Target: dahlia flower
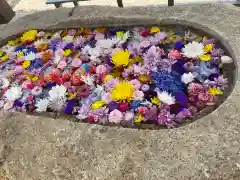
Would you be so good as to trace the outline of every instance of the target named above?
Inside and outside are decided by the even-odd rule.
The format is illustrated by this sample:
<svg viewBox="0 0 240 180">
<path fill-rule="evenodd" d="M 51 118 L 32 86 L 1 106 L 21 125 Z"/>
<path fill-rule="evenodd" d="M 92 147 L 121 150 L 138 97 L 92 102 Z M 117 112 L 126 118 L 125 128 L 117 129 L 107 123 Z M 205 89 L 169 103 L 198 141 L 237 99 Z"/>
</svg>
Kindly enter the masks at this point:
<svg viewBox="0 0 240 180">
<path fill-rule="evenodd" d="M 203 49 L 204 47 L 202 43 L 199 43 L 194 41 L 192 42 L 191 42 L 185 45 L 184 48 L 182 48 L 183 53 L 186 57 L 191 58 L 197 58 L 202 54 L 204 53 L 204 49 Z"/>
</svg>

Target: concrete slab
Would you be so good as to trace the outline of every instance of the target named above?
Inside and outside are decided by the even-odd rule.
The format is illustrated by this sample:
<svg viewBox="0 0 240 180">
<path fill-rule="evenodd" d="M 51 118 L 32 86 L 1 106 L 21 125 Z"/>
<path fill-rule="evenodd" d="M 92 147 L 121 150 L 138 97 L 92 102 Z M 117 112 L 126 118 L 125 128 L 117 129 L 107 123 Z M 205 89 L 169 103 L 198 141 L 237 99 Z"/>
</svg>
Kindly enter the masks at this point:
<svg viewBox="0 0 240 180">
<path fill-rule="evenodd" d="M 217 109 L 210 114 L 186 126 L 170 130 L 138 130 L 71 122 L 64 118 L 46 118 L 27 115 L 19 113 L 8 114 L 6 118 L 0 118 L 0 161 L 9 179 L 14 180 L 107 180 L 225 180 L 239 180 L 240 174 L 239 138 L 240 134 L 240 78 L 238 69 L 235 87 L 228 99 Z M 240 63 L 240 8 L 231 5 L 217 4 L 203 4 L 205 5 L 179 6 L 166 8 L 162 7 L 131 7 L 122 9 L 106 6 L 102 7 L 96 6 L 77 7 L 72 16 L 67 17 L 71 9 L 65 8 L 31 14 L 2 27 L 0 33 L 0 44 L 4 43 L 13 36 L 29 28 L 44 29 L 50 29 L 85 26 L 117 25 L 162 24 L 173 23 L 189 25 L 209 33 L 219 39 L 232 55 L 238 67 Z"/>
</svg>

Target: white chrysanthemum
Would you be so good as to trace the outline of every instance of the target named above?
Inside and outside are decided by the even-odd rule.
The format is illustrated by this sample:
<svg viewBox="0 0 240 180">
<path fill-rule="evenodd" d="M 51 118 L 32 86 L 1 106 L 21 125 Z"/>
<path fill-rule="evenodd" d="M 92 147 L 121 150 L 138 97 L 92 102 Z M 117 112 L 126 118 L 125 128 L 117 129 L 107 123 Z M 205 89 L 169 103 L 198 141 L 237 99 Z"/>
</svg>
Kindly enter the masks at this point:
<svg viewBox="0 0 240 180">
<path fill-rule="evenodd" d="M 53 87 L 52 88 L 49 92 L 49 100 L 52 101 L 56 101 L 60 99 L 65 98 L 65 95 L 67 90 L 65 86 L 61 85 L 60 86 L 58 85 Z"/>
<path fill-rule="evenodd" d="M 55 100 L 50 102 L 49 106 L 52 110 L 60 112 L 61 111 L 62 111 L 66 103 L 66 100 L 68 100 L 64 97 L 60 97 L 62 98 L 56 99 Z"/>
<path fill-rule="evenodd" d="M 199 43 L 194 41 L 192 42 L 191 42 L 185 45 L 183 49 L 182 50 L 183 54 L 187 57 L 192 58 L 196 58 L 200 56 L 200 55 L 204 53 L 204 45 L 201 43 Z"/>
<path fill-rule="evenodd" d="M 14 101 L 18 99 L 22 96 L 22 88 L 19 86 L 15 86 L 13 87 L 12 87 L 6 91 L 7 92 L 3 95 L 8 99 L 6 100 L 13 101 Z"/>
<path fill-rule="evenodd" d="M 37 107 L 36 110 L 38 112 L 46 112 L 47 109 L 49 105 L 50 101 L 47 99 L 41 99 L 38 101 L 37 102 L 35 106 Z"/>
<path fill-rule="evenodd" d="M 7 78 L 3 77 L 1 78 L 0 79 L 0 88 L 5 89 L 3 88 L 7 88 L 10 84 L 9 80 Z"/>
<path fill-rule="evenodd" d="M 222 56 L 221 59 L 221 63 L 224 64 L 228 64 L 233 62 L 233 59 L 231 57 L 227 56 Z"/>
<path fill-rule="evenodd" d="M 32 61 L 36 59 L 36 54 L 32 52 L 28 53 L 25 57 L 25 60 L 30 61 Z"/>
<path fill-rule="evenodd" d="M 194 80 L 195 76 L 194 77 L 193 73 L 189 72 L 190 73 L 184 73 L 181 77 L 181 81 L 186 84 L 188 84 Z"/>
<path fill-rule="evenodd" d="M 175 97 L 172 96 L 172 95 L 165 91 L 161 92 L 157 91 L 157 94 L 160 101 L 166 104 L 170 105 L 175 104 Z"/>
</svg>

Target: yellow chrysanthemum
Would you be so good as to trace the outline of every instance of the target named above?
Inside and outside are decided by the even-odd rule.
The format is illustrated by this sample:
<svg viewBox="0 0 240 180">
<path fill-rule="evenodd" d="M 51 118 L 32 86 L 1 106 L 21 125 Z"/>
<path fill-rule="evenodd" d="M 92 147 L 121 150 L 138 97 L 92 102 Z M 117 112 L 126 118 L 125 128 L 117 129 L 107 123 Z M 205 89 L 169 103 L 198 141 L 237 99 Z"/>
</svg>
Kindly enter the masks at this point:
<svg viewBox="0 0 240 180">
<path fill-rule="evenodd" d="M 142 114 L 138 114 L 135 120 L 135 123 L 141 123 L 144 119 L 143 115 Z"/>
<path fill-rule="evenodd" d="M 160 101 L 158 97 L 153 97 L 152 99 L 151 97 L 151 102 L 156 105 L 159 105 L 160 103 Z"/>
<path fill-rule="evenodd" d="M 124 32 L 122 31 L 118 31 L 116 34 L 116 35 L 118 38 L 122 38 L 124 36 Z"/>
<path fill-rule="evenodd" d="M 92 106 L 91 106 L 93 110 L 99 109 L 100 108 L 104 106 L 105 104 L 105 102 L 103 101 L 97 101 L 93 103 Z"/>
<path fill-rule="evenodd" d="M 115 66 L 119 67 L 120 66 L 126 66 L 128 65 L 130 61 L 129 56 L 130 58 L 130 52 L 127 50 L 122 50 L 118 51 L 115 51 L 112 56 L 112 62 Z"/>
<path fill-rule="evenodd" d="M 2 59 L 0 60 L 4 61 L 8 60 L 8 55 L 6 54 L 0 58 Z"/>
<path fill-rule="evenodd" d="M 207 53 L 211 52 L 213 49 L 213 45 L 212 44 L 208 44 L 204 46 L 204 52 Z"/>
<path fill-rule="evenodd" d="M 128 102 L 132 100 L 133 99 L 134 89 L 133 85 L 130 82 L 126 81 L 122 81 L 115 85 L 116 86 L 112 89 L 111 94 L 112 98 L 117 101 L 126 101 Z"/>
<path fill-rule="evenodd" d="M 204 54 L 200 55 L 200 60 L 205 61 L 210 61 L 211 59 L 211 55 L 207 54 Z"/>
<path fill-rule="evenodd" d="M 65 50 L 64 51 L 64 56 L 67 56 L 65 57 L 69 56 L 72 52 L 72 50 L 71 49 L 67 49 Z"/>
<path fill-rule="evenodd" d="M 25 68 L 26 69 L 27 68 L 32 64 L 30 63 L 32 62 L 28 61 L 25 60 L 22 65 L 24 69 Z"/>
<path fill-rule="evenodd" d="M 24 33 L 23 34 L 21 38 L 21 41 L 24 43 L 30 41 L 30 42 L 34 41 L 37 36 L 37 30 L 30 30 Z"/>
<path fill-rule="evenodd" d="M 212 96 L 218 95 L 222 95 L 223 93 L 223 91 L 217 88 L 209 88 L 208 90 L 209 94 L 214 95 Z"/>
<path fill-rule="evenodd" d="M 160 28 L 158 27 L 151 27 L 150 30 L 151 33 L 156 33 L 160 32 Z"/>
</svg>

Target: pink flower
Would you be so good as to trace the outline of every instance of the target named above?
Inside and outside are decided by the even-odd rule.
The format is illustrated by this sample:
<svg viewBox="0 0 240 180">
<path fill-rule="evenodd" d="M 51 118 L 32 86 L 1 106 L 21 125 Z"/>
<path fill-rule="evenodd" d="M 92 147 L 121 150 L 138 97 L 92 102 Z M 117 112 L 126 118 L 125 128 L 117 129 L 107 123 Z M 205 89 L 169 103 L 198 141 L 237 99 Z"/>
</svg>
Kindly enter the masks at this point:
<svg viewBox="0 0 240 180">
<path fill-rule="evenodd" d="M 142 40 L 144 41 L 141 41 L 140 45 L 141 47 L 146 48 L 150 46 L 150 44 L 151 46 L 150 41 L 146 40 Z"/>
<path fill-rule="evenodd" d="M 96 41 L 104 39 L 105 37 L 103 33 L 96 33 L 95 38 L 95 40 L 98 40 Z"/>
<path fill-rule="evenodd" d="M 130 82 L 134 87 L 136 90 L 139 90 L 141 86 L 141 84 L 139 80 L 135 79 L 131 80 Z"/>
<path fill-rule="evenodd" d="M 107 71 L 107 67 L 104 65 L 98 65 L 96 68 L 96 73 L 102 75 L 100 74 L 105 74 Z"/>
<path fill-rule="evenodd" d="M 29 80 L 27 80 L 23 82 L 22 85 L 21 85 L 23 89 L 32 89 L 34 87 L 33 83 Z"/>
<path fill-rule="evenodd" d="M 4 108 L 3 106 L 4 110 L 8 110 L 12 108 L 14 104 L 14 102 L 12 101 L 7 101 L 6 103 L 5 101 Z"/>
<path fill-rule="evenodd" d="M 82 62 L 80 59 L 81 58 L 74 58 L 71 64 L 71 66 L 76 67 L 74 68 L 79 68 L 81 66 Z"/>
<path fill-rule="evenodd" d="M 144 97 L 144 93 L 142 91 L 136 90 L 134 93 L 134 100 L 143 100 Z"/>
<path fill-rule="evenodd" d="M 16 59 L 16 64 L 21 64 L 25 59 L 23 56 Z"/>
<path fill-rule="evenodd" d="M 15 74 L 19 74 L 23 72 L 24 70 L 25 69 L 21 66 L 16 66 L 14 70 L 15 72 Z"/>
<path fill-rule="evenodd" d="M 110 122 L 118 124 L 122 121 L 124 117 L 122 113 L 123 112 L 118 111 L 120 110 L 114 109 L 116 110 L 111 111 L 109 115 L 109 119 L 108 117 L 109 121 Z"/>
<path fill-rule="evenodd" d="M 180 59 L 181 57 L 181 53 L 177 50 L 171 50 L 168 54 L 168 58 L 173 59 Z"/>
<path fill-rule="evenodd" d="M 132 121 L 134 118 L 134 113 L 130 111 L 127 111 L 125 114 L 124 120 L 128 122 Z"/>
<path fill-rule="evenodd" d="M 204 92 L 204 88 L 201 84 L 195 83 L 190 83 L 188 87 L 188 92 L 189 96 L 197 96 L 199 94 Z"/>
<path fill-rule="evenodd" d="M 39 86 L 35 86 L 31 91 L 32 95 L 37 96 L 41 94 L 43 89 L 43 88 Z"/>
<path fill-rule="evenodd" d="M 148 110 L 148 108 L 143 106 L 139 106 L 141 107 L 138 107 L 136 111 L 139 113 L 143 114 L 147 114 L 146 113 Z"/>
<path fill-rule="evenodd" d="M 199 101 L 201 101 L 207 105 L 214 105 L 214 96 L 213 96 L 207 92 L 203 93 L 199 93 L 198 96 Z"/>
<path fill-rule="evenodd" d="M 62 71 L 67 65 L 66 61 L 62 60 L 61 60 L 58 65 L 57 68 L 61 69 Z"/>
<path fill-rule="evenodd" d="M 68 35 L 73 36 L 76 34 L 76 30 L 75 29 L 71 29 L 69 30 L 68 31 Z"/>
</svg>

